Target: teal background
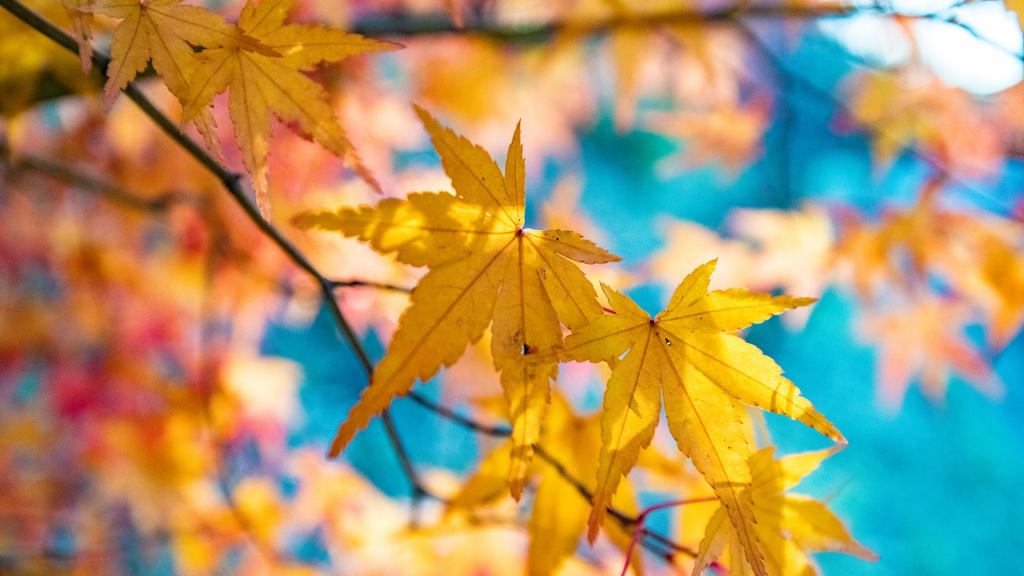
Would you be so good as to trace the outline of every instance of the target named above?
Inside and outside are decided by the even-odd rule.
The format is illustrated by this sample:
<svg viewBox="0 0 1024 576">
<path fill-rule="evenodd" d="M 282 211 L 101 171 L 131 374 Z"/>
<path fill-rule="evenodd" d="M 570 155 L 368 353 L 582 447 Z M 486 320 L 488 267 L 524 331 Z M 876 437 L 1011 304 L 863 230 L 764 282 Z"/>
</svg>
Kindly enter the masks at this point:
<svg viewBox="0 0 1024 576">
<path fill-rule="evenodd" d="M 802 332 L 787 332 L 776 319 L 753 328 L 747 338 L 777 360 L 808 398 L 844 432 L 851 445 L 826 463 L 796 490 L 827 500 L 860 541 L 880 554 L 881 560 L 873 564 L 836 553 L 816 556 L 827 575 L 1021 574 L 1024 545 L 1024 497 L 1019 487 L 1024 479 L 1024 389 L 1024 343 L 1019 335 L 995 359 L 995 369 L 1007 387 L 1004 399 L 988 400 L 954 376 L 944 405 L 932 404 L 912 385 L 898 414 L 884 415 L 874 403 L 876 350 L 855 340 L 853 328 L 859 305 L 850 294 L 832 289 L 823 296 Z M 544 183 L 527 190 L 529 204 L 538 205 L 561 174 L 580 170 L 584 184 L 582 206 L 612 239 L 610 248 L 630 262 L 641 262 L 661 247 L 654 221 L 664 213 L 719 229 L 730 210 L 742 207 L 796 207 L 805 201 L 851 204 L 874 218 L 886 207 L 910 204 L 929 170 L 908 152 L 881 171 L 871 165 L 869 142 L 863 133 L 839 135 L 832 129 L 839 111 L 817 90 L 790 81 L 776 103 L 780 112 L 765 139 L 767 155 L 733 180 L 720 178 L 714 167 L 695 170 L 663 182 L 654 175 L 653 165 L 677 146 L 651 133 L 616 134 L 607 115 L 580 136 L 583 150 L 578 164 L 544 166 Z M 293 432 L 293 442 L 325 446 L 364 385 L 364 376 L 351 353 L 337 340 L 330 319 L 323 312 L 307 331 L 296 331 L 279 323 L 268 331 L 263 352 L 295 358 L 305 366 L 306 380 L 301 392 L 308 425 Z M 416 464 L 469 473 L 477 458 L 477 440 L 462 428 L 434 416 L 407 399 L 396 399 L 392 410 Z M 385 492 L 403 498 L 409 490 L 379 422 L 372 423 L 343 456 Z M 970 188 L 952 186 L 944 199 L 1006 215 L 1020 199 L 1021 167 L 1010 163 L 998 182 L 969 182 Z M 826 93 L 852 69 L 842 51 L 826 42 L 805 43 L 784 62 Z M 769 426 L 782 454 L 827 446 L 822 437 L 786 419 L 769 415 Z M 661 288 L 640 285 L 629 293 L 650 313 L 662 309 Z M 365 340 L 375 360 L 381 358 L 383 345 L 372 333 Z M 430 152 L 409 155 L 409 163 L 438 162 Z M 437 399 L 440 384 L 433 382 L 417 388 Z M 970 334 L 980 344 L 980 329 Z M 641 106 L 657 107 L 663 103 L 647 102 Z"/>
</svg>

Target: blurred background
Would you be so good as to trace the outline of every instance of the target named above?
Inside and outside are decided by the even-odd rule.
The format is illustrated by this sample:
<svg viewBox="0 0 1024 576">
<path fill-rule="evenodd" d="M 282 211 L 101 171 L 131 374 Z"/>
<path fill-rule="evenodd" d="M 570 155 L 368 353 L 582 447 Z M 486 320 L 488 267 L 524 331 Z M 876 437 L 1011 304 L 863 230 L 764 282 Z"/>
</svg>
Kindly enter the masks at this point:
<svg viewBox="0 0 1024 576">
<path fill-rule="evenodd" d="M 1015 6 L 1000 2 L 774 3 L 452 1 L 328 3 L 309 0 L 291 6 L 292 21 L 317 22 L 403 43 L 402 51 L 359 57 L 313 72 L 352 142 L 387 196 L 452 188 L 409 104 L 414 101 L 504 162 L 504 149 L 521 118 L 529 227 L 574 229 L 623 258 L 621 264 L 587 267 L 588 277 L 624 291 L 652 315 L 662 310 L 675 286 L 697 265 L 718 258 L 712 288 L 735 287 L 821 299 L 751 328 L 744 336 L 769 356 L 851 443 L 792 490 L 824 501 L 878 562 L 826 551 L 812 555 L 824 575 L 1016 573 L 1024 543 L 1024 461 L 1024 374 L 1024 164 L 1024 42 Z M 375 420 L 336 461 L 324 456 L 338 425 L 366 386 L 366 375 L 313 284 L 244 215 L 209 174 L 123 97 L 107 110 L 74 56 L 0 10 L 0 427 L 0 574 L 522 574 L 535 551 L 527 528 L 536 490 L 548 479 L 542 462 L 518 506 L 502 491 L 469 512 L 448 505 L 500 443 L 403 397 L 391 411 L 408 462 L 402 463 L 382 422 Z M 374 362 L 380 360 L 422 269 L 408 267 L 338 234 L 298 230 L 288 220 L 302 209 L 376 203 L 379 196 L 336 157 L 275 119 L 269 163 L 270 219 L 337 285 L 336 300 Z M 502 425 L 499 381 L 483 342 L 417 390 L 434 402 L 486 425 Z M 702 494 L 699 481 L 661 424 L 652 450 L 665 460 L 634 471 L 637 508 Z M 566 363 L 555 387 L 579 418 L 600 408 L 607 370 Z M 754 419 L 759 440 L 783 455 L 828 447 L 825 438 L 791 420 L 769 414 Z M 563 574 L 621 573 L 624 555 L 614 538 L 578 548 L 548 567 Z M 652 514 L 648 525 L 691 551 L 698 548 L 708 510 L 695 505 Z M 242 171 L 225 93 L 212 107 L 227 166 Z M 137 83 L 174 121 L 182 108 L 149 69 Z M 645 552 L 645 573 L 689 573 L 692 558 L 680 551 L 671 562 Z M 67 31 L 73 25 L 62 3 L 40 0 L 30 5 Z M 117 18 L 99 17 L 93 38 L 105 50 Z M 405 463 L 436 497 L 416 498 Z M 204 4 L 234 22 L 241 3 Z M 715 571 L 743 573 L 724 558 Z"/>
</svg>

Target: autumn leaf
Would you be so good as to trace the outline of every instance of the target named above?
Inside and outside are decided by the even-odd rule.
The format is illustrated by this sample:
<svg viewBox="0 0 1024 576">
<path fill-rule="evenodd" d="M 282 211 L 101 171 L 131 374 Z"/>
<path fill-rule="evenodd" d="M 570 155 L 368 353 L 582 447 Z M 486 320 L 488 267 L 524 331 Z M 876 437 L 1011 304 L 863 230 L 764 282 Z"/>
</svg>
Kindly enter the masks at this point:
<svg viewBox="0 0 1024 576">
<path fill-rule="evenodd" d="M 805 476 L 814 471 L 823 460 L 841 449 L 841 445 L 824 450 L 793 455 L 777 460 L 773 459 L 775 447 L 760 449 L 750 457 L 751 484 L 749 490 L 758 522 L 754 528 L 763 544 L 768 573 L 779 576 L 802 576 L 818 573 L 807 553 L 819 551 L 840 552 L 870 561 L 878 561 L 877 555 L 856 541 L 839 520 L 823 503 L 805 496 L 784 493 Z M 695 564 L 693 575 L 698 574 L 721 553 L 727 544 L 732 554 L 730 564 L 731 574 L 744 574 L 746 565 L 739 551 L 734 529 L 729 525 L 725 508 L 719 508 L 708 522 Z"/>
<path fill-rule="evenodd" d="M 636 463 L 641 449 L 649 446 L 660 416 L 662 395 L 669 428 L 681 451 L 691 459 L 721 500 L 757 575 L 766 574 L 754 527 L 756 520 L 746 487 L 751 482 L 747 459 L 751 451 L 745 430 L 746 417 L 740 401 L 798 420 L 836 441 L 845 441 L 837 429 L 812 407 L 769 357 L 731 333 L 787 310 L 812 303 L 813 299 L 752 293 L 741 289 L 707 291 L 715 259 L 693 270 L 676 289 L 666 310 L 653 319 L 626 296 L 604 286 L 604 291 L 613 314 L 606 314 L 566 337 L 561 354 L 566 361 L 613 361 L 629 350 L 615 365 L 605 393 L 600 464 L 587 536 L 593 541 L 605 516 L 605 510 L 620 481 Z"/>
<path fill-rule="evenodd" d="M 122 20 L 114 30 L 110 48 L 111 60 L 107 68 L 107 81 L 104 87 L 103 102 L 109 108 L 119 94 L 150 62 L 171 93 L 182 102 L 187 96 L 191 80 L 200 65 L 193 46 L 209 49 L 227 44 L 237 44 L 245 49 L 270 54 L 276 53 L 243 33 L 235 26 L 227 23 L 218 15 L 202 7 L 179 4 L 181 0 L 141 0 L 125 2 L 121 0 L 64 0 L 75 3 L 78 16 L 74 22 L 81 49 L 80 56 L 85 67 L 91 14 L 81 8 L 81 4 L 90 4 L 93 11 Z M 218 139 L 214 133 L 214 121 L 209 111 L 204 110 L 196 113 L 193 121 L 203 138 L 205 146 L 218 160 L 222 161 Z"/>
<path fill-rule="evenodd" d="M 276 53 L 248 36 L 216 14 L 202 7 L 179 4 L 182 0 L 94 0 L 92 11 L 122 20 L 114 30 L 110 49 L 111 60 L 106 72 L 108 79 L 104 87 L 104 103 L 109 107 L 120 92 L 152 61 L 154 70 L 163 79 L 171 93 L 182 100 L 187 96 L 189 79 L 199 66 L 192 46 L 200 46 L 207 49 L 220 47 L 229 44 L 271 55 Z M 76 24 L 76 28 L 82 28 L 85 24 Z M 84 0 L 73 0 L 80 5 Z"/>
<path fill-rule="evenodd" d="M 585 529 L 590 504 L 555 466 L 534 463 L 530 468 L 529 477 L 539 477 L 528 527 L 530 539 L 527 562 L 529 575 L 557 574 L 565 560 L 573 554 Z M 577 416 L 561 395 L 554 392 L 540 441 L 552 458 L 563 466 L 565 472 L 587 484 L 595 476 L 600 448 L 600 415 Z M 505 493 L 513 446 L 511 442 L 505 442 L 482 459 L 476 471 L 449 502 L 448 511 L 470 511 L 493 502 Z M 627 478 L 611 503 L 626 514 L 636 514 L 636 496 Z M 605 526 L 610 539 L 624 554 L 629 547 L 631 536 L 615 519 L 606 518 Z M 635 573 L 642 573 L 637 554 L 632 563 Z"/>
<path fill-rule="evenodd" d="M 93 50 L 92 45 L 92 24 L 93 20 L 92 9 L 92 0 L 61 0 L 71 21 L 72 33 L 78 45 L 78 53 L 83 72 L 91 71 Z"/>
<path fill-rule="evenodd" d="M 839 127 L 865 129 L 870 132 L 874 160 L 883 165 L 890 163 L 904 149 L 915 147 L 933 161 L 941 161 L 949 172 L 975 177 L 993 175 L 1001 168 L 1004 153 L 998 124 L 988 119 L 965 90 L 945 85 L 939 78 L 916 67 L 908 67 L 898 74 L 872 73 L 860 77 L 850 86 L 854 88 L 848 111 L 838 122 Z"/>
<path fill-rule="evenodd" d="M 708 34 L 702 27 L 673 18 L 681 12 L 696 9 L 689 0 L 577 0 L 568 17 L 564 41 L 581 42 L 583 36 L 603 23 L 615 22 L 606 35 L 610 61 L 615 75 L 615 100 L 614 121 L 616 130 L 622 132 L 632 129 L 635 120 L 637 103 L 640 98 L 644 81 L 648 79 L 649 62 L 660 47 L 661 36 L 670 38 L 675 45 L 682 46 L 686 52 L 700 62 L 703 67 L 708 68 L 712 59 Z"/>
<path fill-rule="evenodd" d="M 504 175 L 486 151 L 438 123 L 426 110 L 415 108 L 431 137 L 456 194 L 425 192 L 410 194 L 406 200 L 386 199 L 374 207 L 305 212 L 294 219 L 297 226 L 339 231 L 347 236 L 357 236 L 381 253 L 394 253 L 400 262 L 431 268 L 412 292 L 410 306 L 402 315 L 386 355 L 373 372 L 371 383 L 338 431 L 329 454 L 336 457 L 358 431 L 390 404 L 393 397 L 407 393 L 417 379 L 424 381 L 459 359 L 467 345 L 480 339 L 488 325 L 492 325 L 491 353 L 495 369 L 499 371 L 512 427 L 513 452 L 509 478 L 513 495 L 519 498 L 550 392 L 550 382 L 557 374 L 558 365 L 553 355 L 535 361 L 535 353 L 553 348 L 561 342 L 561 324 L 577 329 L 602 314 L 595 292 L 575 263 L 605 263 L 620 260 L 573 231 L 560 230 L 539 231 L 525 228 L 525 164 L 518 125 L 509 148 Z"/>
<path fill-rule="evenodd" d="M 762 154 L 762 141 L 771 119 L 770 105 L 764 97 L 742 105 L 732 103 L 721 104 L 709 110 L 664 112 L 647 114 L 645 121 L 648 130 L 684 142 L 685 149 L 659 161 L 657 171 L 664 177 L 670 177 L 702 165 L 717 162 L 724 168 L 723 176 L 735 177 Z"/>
<path fill-rule="evenodd" d="M 316 25 L 283 23 L 295 0 L 265 0 L 257 4 L 248 0 L 242 10 L 238 25 L 245 38 L 254 38 L 262 49 L 256 51 L 248 42 L 236 41 L 202 51 L 202 63 L 193 78 L 187 95 L 183 100 L 185 120 L 194 119 L 212 104 L 213 98 L 230 87 L 229 110 L 244 165 L 251 176 L 260 209 L 265 218 L 269 216 L 269 194 L 266 177 L 270 130 L 269 110 L 283 122 L 292 125 L 337 156 L 349 159 L 357 173 L 375 189 L 380 186 L 354 153 L 351 144 L 336 119 L 322 86 L 304 74 L 323 62 L 338 62 L 352 55 L 399 49 L 399 45 Z"/>
<path fill-rule="evenodd" d="M 944 401 L 951 376 L 955 374 L 990 398 L 999 398 L 1005 388 L 987 359 L 964 334 L 965 327 L 970 323 L 970 310 L 963 303 L 930 295 L 923 295 L 887 308 L 866 311 L 861 320 L 860 332 L 862 341 L 874 343 L 878 350 L 877 371 L 877 398 L 881 408 L 889 412 L 899 411 L 906 392 L 912 382 L 919 382 L 922 392 L 931 402 L 940 403 Z"/>
</svg>

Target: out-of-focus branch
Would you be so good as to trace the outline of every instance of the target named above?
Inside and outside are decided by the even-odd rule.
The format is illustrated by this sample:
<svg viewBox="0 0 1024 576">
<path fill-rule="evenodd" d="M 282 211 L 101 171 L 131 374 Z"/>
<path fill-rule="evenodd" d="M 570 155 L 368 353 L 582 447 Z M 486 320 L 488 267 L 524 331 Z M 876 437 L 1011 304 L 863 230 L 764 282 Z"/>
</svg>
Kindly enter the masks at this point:
<svg viewBox="0 0 1024 576">
<path fill-rule="evenodd" d="M 513 24 L 483 20 L 467 21 L 460 27 L 455 26 L 447 15 L 420 16 L 403 15 L 365 17 L 355 22 L 351 31 L 365 35 L 411 37 L 450 34 L 482 36 L 508 42 L 543 42 L 561 34 L 589 36 L 604 34 L 618 30 L 654 29 L 663 26 L 677 26 L 719 24 L 731 25 L 739 17 L 755 20 L 810 20 L 847 17 L 857 14 L 893 14 L 892 10 L 881 5 L 853 6 L 831 3 L 812 5 L 800 5 L 789 3 L 762 4 L 739 2 L 733 5 L 702 9 L 695 7 L 627 14 L 615 14 L 607 17 L 590 19 L 570 18 L 529 23 Z M 910 16 L 920 18 L 932 15 Z"/>
<path fill-rule="evenodd" d="M 0 138 L 0 158 L 14 175 L 20 172 L 31 172 L 43 175 L 65 183 L 83 192 L 102 197 L 127 208 L 150 213 L 163 213 L 176 204 L 191 204 L 203 209 L 207 201 L 203 196 L 185 191 L 172 190 L 153 197 L 147 197 L 116 184 L 93 176 L 75 167 L 32 154 L 13 154 L 8 144 Z"/>
<path fill-rule="evenodd" d="M 891 141 L 897 144 L 904 144 L 901 139 L 881 126 L 857 121 L 853 111 L 847 103 L 827 89 L 819 85 L 800 73 L 790 68 L 783 60 L 754 30 L 749 24 L 740 19 L 736 19 L 736 28 L 773 70 L 779 80 L 783 80 L 789 90 L 798 87 L 821 99 L 843 113 L 859 127 L 882 139 Z M 907 153 L 924 163 L 936 173 L 944 177 L 950 182 L 981 197 L 992 200 L 991 195 L 966 182 L 951 170 L 945 160 L 928 153 L 916 146 L 903 146 Z"/>
<path fill-rule="evenodd" d="M 630 543 L 627 549 L 623 568 L 621 574 L 623 576 L 627 574 L 637 542 L 641 540 L 646 529 L 645 526 L 646 521 L 650 514 L 656 511 L 691 504 L 717 501 L 717 497 L 711 496 L 709 497 L 703 497 L 673 501 L 657 504 L 644 509 L 637 517 L 633 528 Z"/>
</svg>

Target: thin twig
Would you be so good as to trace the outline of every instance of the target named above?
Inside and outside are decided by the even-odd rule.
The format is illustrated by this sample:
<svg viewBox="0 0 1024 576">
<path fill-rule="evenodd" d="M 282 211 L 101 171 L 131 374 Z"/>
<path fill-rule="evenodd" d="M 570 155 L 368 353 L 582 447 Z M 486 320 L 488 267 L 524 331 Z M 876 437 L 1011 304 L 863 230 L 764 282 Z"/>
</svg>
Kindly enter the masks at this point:
<svg viewBox="0 0 1024 576">
<path fill-rule="evenodd" d="M 962 29 L 978 40 L 1014 58 L 1023 63 L 1024 63 L 1024 53 L 1011 49 L 999 42 L 980 33 L 975 29 L 961 20 L 955 15 L 950 15 L 939 20 Z M 961 5 L 956 5 L 949 8 L 949 10 L 959 7 Z"/>
<path fill-rule="evenodd" d="M 437 415 L 460 425 L 469 430 L 486 435 L 494 437 L 509 437 L 511 434 L 511 429 L 503 426 L 492 426 L 483 424 L 470 418 L 457 413 L 451 409 L 434 402 L 417 392 L 411 391 L 406 396 Z"/>
<path fill-rule="evenodd" d="M 0 138 L 0 162 L 5 162 L 13 174 L 25 171 L 52 178 L 71 186 L 77 190 L 101 197 L 125 208 L 155 215 L 159 215 L 168 211 L 172 206 L 184 204 L 195 206 L 203 211 L 208 211 L 209 203 L 207 198 L 199 194 L 181 190 L 171 190 L 151 197 L 125 188 L 108 180 L 96 177 L 72 166 L 36 155 L 20 153 L 13 155 L 8 144 Z M 362 287 L 404 293 L 412 292 L 410 288 L 376 281 L 357 279 L 330 280 L 333 288 Z"/>
<path fill-rule="evenodd" d="M 21 154 L 13 155 L 8 144 L 0 139 L 0 157 L 4 158 L 12 172 L 29 171 L 47 176 L 70 185 L 81 191 L 108 199 L 127 208 L 152 213 L 165 212 L 175 204 L 190 204 L 202 208 L 206 202 L 205 197 L 185 191 L 173 190 L 152 197 L 148 197 L 126 189 L 116 184 L 93 176 L 74 167 L 39 156 L 30 154 Z"/>
<path fill-rule="evenodd" d="M 494 437 L 509 437 L 512 431 L 506 427 L 485 425 L 471 418 L 461 415 L 446 407 L 438 404 L 415 392 L 410 392 L 407 396 L 435 414 L 458 424 L 469 430 Z M 560 476 L 576 489 L 581 496 L 589 502 L 593 502 L 593 492 L 567 470 L 563 464 L 540 445 L 535 443 L 533 447 L 537 457 L 544 461 L 558 472 Z M 656 532 L 643 528 L 644 546 L 671 562 L 671 553 L 666 555 L 665 551 L 657 548 L 656 543 L 671 549 L 672 553 L 678 553 L 691 557 L 696 557 L 696 551 L 675 542 Z M 638 522 L 638 517 L 630 515 L 612 506 L 606 508 L 608 514 L 615 519 L 626 529 Z"/>
<path fill-rule="evenodd" d="M 390 291 L 402 293 L 411 293 L 411 288 L 388 283 L 357 279 L 339 280 L 329 280 L 330 284 L 334 289 L 352 287 L 368 287 L 386 291 Z"/>
<path fill-rule="evenodd" d="M 691 504 L 716 501 L 718 499 L 712 495 L 708 497 L 704 497 L 672 501 L 653 505 L 643 510 L 637 517 L 633 527 L 631 540 L 626 552 L 624 564 L 621 574 L 623 576 L 627 574 L 637 542 L 643 538 L 644 534 L 646 520 L 651 513 L 659 510 Z"/>
</svg>

